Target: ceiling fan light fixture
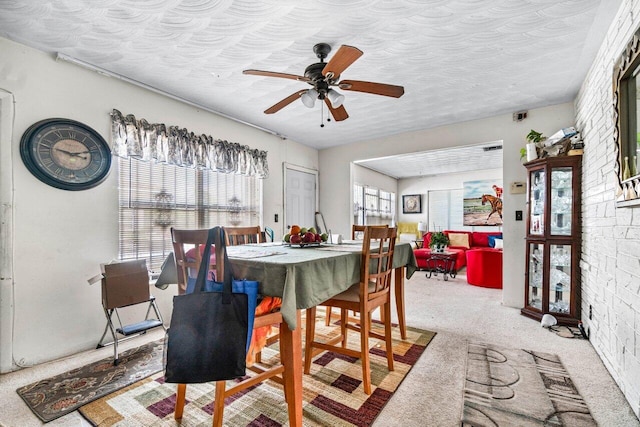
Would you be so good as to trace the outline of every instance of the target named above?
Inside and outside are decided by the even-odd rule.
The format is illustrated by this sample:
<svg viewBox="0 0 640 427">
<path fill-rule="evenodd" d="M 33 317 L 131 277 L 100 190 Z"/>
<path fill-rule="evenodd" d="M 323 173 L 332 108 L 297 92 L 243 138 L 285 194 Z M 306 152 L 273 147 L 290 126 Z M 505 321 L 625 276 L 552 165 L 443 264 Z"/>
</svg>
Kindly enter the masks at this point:
<svg viewBox="0 0 640 427">
<path fill-rule="evenodd" d="M 300 96 L 301 100 L 305 106 L 309 108 L 313 108 L 315 104 L 315 100 L 316 100 L 318 96 L 318 92 L 314 89 L 310 89 Z"/>
<path fill-rule="evenodd" d="M 334 108 L 339 108 L 343 103 L 345 99 L 344 95 L 340 94 L 340 93 L 333 89 L 329 89 L 327 96 L 330 100 L 331 104 Z"/>
</svg>

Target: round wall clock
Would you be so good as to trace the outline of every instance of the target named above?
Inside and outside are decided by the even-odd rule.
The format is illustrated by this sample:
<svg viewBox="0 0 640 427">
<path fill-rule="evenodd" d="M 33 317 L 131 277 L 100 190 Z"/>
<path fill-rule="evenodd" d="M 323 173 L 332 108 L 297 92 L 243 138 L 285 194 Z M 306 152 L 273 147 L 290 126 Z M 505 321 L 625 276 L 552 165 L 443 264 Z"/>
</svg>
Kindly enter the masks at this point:
<svg viewBox="0 0 640 427">
<path fill-rule="evenodd" d="M 67 119 L 53 118 L 39 121 L 28 128 L 22 137 L 20 145 L 20 153 L 23 161 L 29 171 L 42 182 L 57 188 L 67 190 L 83 190 L 97 186 L 107 177 L 111 164 L 111 153 L 108 144 L 95 130 L 79 122 Z"/>
</svg>

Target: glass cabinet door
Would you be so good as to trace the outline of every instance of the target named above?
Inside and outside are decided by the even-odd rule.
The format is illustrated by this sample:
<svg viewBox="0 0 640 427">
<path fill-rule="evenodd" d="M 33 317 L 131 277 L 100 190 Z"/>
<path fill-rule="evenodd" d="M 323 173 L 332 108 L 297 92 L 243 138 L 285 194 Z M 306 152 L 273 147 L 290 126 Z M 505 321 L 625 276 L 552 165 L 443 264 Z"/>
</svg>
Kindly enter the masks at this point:
<svg viewBox="0 0 640 427">
<path fill-rule="evenodd" d="M 573 196 L 572 191 L 572 168 L 568 167 L 557 167 L 551 169 L 551 194 L 550 207 L 551 235 L 561 235 L 570 236 L 571 234 Z"/>
<path fill-rule="evenodd" d="M 529 233 L 532 235 L 544 235 L 544 222 L 545 200 L 545 174 L 544 170 L 535 170 L 531 172 L 530 179 L 530 204 Z"/>
<path fill-rule="evenodd" d="M 571 255 L 572 250 L 571 245 L 551 244 L 550 249 L 549 289 L 549 311 L 554 313 L 570 314 L 571 292 Z"/>
<path fill-rule="evenodd" d="M 537 243 L 530 243 L 529 248 L 529 254 L 528 297 L 528 301 L 527 305 L 537 309 L 542 310 L 543 280 L 543 269 L 544 245 Z"/>
</svg>

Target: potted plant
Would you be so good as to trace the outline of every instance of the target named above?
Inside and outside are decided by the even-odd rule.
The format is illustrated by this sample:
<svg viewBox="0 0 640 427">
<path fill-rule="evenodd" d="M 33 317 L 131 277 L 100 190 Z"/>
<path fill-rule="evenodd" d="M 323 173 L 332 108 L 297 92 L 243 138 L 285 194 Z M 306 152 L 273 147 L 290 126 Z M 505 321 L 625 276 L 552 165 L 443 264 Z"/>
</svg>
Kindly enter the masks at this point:
<svg viewBox="0 0 640 427">
<path fill-rule="evenodd" d="M 445 233 L 441 232 L 432 232 L 430 240 L 429 245 L 432 250 L 436 252 L 443 252 L 445 247 L 449 244 L 449 240 Z"/>
<path fill-rule="evenodd" d="M 532 129 L 526 137 L 527 144 L 530 148 L 525 147 L 521 148 L 520 152 L 522 161 L 525 157 L 529 161 L 536 159 L 538 156 L 538 150 L 542 148 L 542 142 L 547 139 L 543 134 Z"/>
</svg>

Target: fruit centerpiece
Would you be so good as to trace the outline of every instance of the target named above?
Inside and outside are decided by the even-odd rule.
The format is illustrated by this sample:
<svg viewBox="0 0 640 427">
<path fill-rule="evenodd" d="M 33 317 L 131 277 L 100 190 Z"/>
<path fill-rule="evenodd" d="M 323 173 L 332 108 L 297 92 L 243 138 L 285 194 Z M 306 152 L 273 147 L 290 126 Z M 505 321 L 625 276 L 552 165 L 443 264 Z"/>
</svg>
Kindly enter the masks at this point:
<svg viewBox="0 0 640 427">
<path fill-rule="evenodd" d="M 283 236 L 283 241 L 293 246 L 299 246 L 301 247 L 315 245 L 319 245 L 328 240 L 328 234 L 326 233 L 319 234 L 314 227 L 301 227 L 297 225 L 292 225 L 288 233 Z"/>
</svg>

